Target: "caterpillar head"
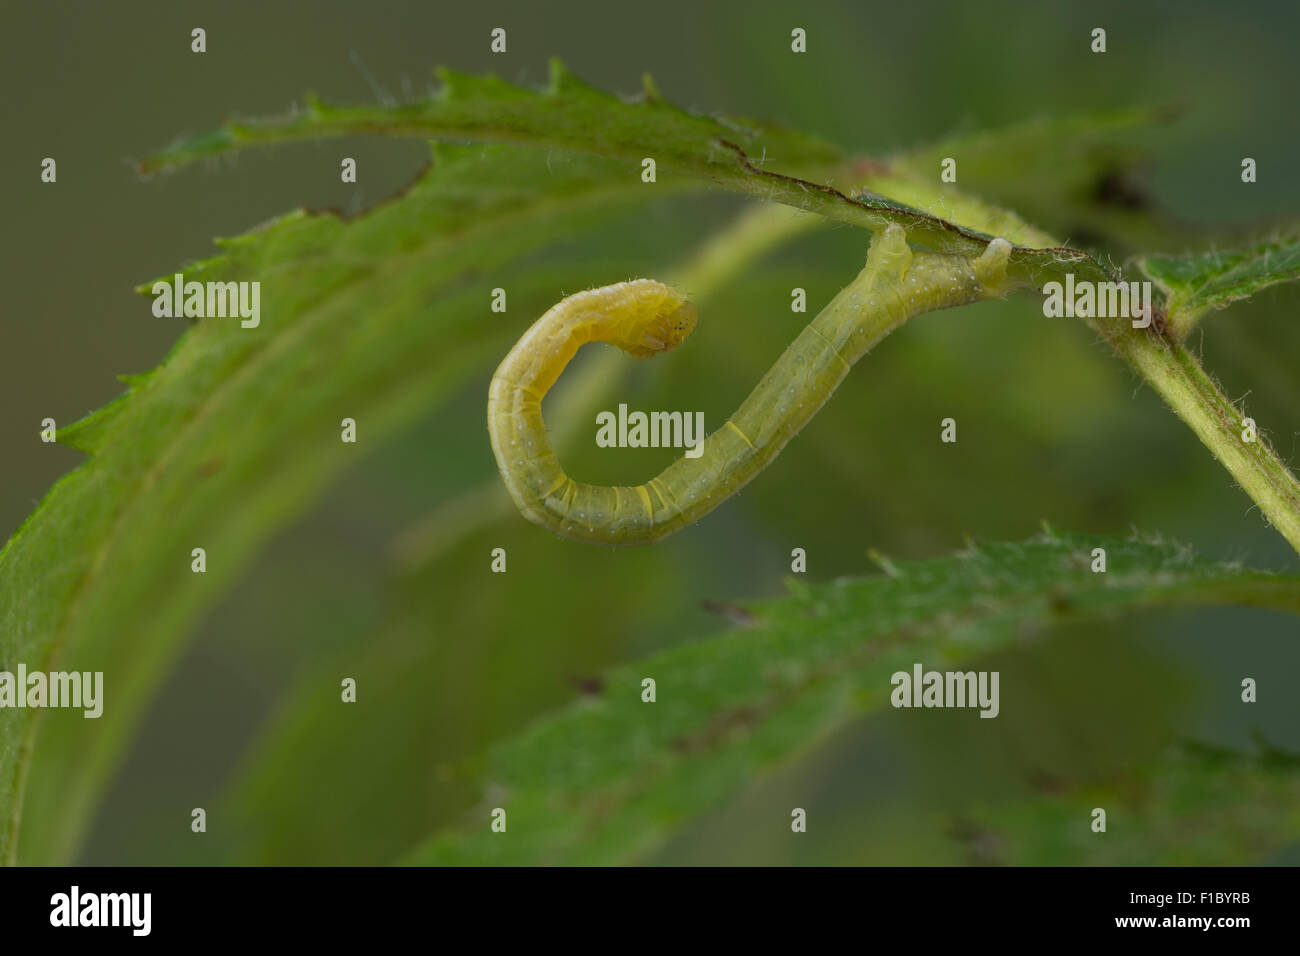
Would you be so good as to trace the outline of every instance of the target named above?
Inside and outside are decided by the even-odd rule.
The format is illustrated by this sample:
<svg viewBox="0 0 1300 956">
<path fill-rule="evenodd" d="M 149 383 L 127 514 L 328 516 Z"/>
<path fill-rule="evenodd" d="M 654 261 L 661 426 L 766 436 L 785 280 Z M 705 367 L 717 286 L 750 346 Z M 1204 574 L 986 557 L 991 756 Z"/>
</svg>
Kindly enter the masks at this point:
<svg viewBox="0 0 1300 956">
<path fill-rule="evenodd" d="M 657 322 L 656 339 L 660 343 L 659 350 L 670 351 L 679 346 L 694 329 L 698 320 L 698 311 L 694 304 L 684 299 L 676 307 L 662 316 Z"/>
<path fill-rule="evenodd" d="M 678 347 L 695 328 L 698 318 L 697 308 L 680 293 L 663 287 L 666 293 L 637 324 L 629 342 L 621 346 L 637 358 L 648 358 L 658 353 L 670 351 Z"/>
</svg>

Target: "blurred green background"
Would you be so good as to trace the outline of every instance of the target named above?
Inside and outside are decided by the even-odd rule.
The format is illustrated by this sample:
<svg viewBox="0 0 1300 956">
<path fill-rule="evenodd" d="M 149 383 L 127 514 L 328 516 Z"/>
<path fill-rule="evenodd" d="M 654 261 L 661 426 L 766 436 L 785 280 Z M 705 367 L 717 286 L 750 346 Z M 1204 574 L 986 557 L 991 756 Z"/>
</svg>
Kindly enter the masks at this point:
<svg viewBox="0 0 1300 956">
<path fill-rule="evenodd" d="M 792 547 L 807 548 L 812 580 L 870 572 L 866 549 L 915 558 L 947 553 L 969 533 L 992 540 L 1028 537 L 1044 517 L 1058 527 L 1096 532 L 1163 531 L 1213 556 L 1293 569 L 1297 559 L 1184 426 L 1077 322 L 1043 320 L 1035 295 L 928 316 L 896 333 L 860 364 L 824 411 L 768 471 L 705 521 L 656 547 L 615 552 L 562 541 L 511 514 L 449 543 L 412 570 L 394 566 L 392 543 L 445 501 L 496 480 L 483 422 L 487 378 L 358 465 L 307 517 L 280 534 L 197 629 L 185 659 L 158 696 L 95 821 L 82 863 L 385 863 L 471 806 L 478 795 L 457 762 L 575 696 L 575 682 L 609 664 L 725 627 L 700 601 L 779 594 Z M 1031 117 L 1179 101 L 1183 116 L 1143 141 L 1150 154 L 1139 181 L 1151 203 L 1187 228 L 1162 244 L 1172 252 L 1204 244 L 1195 227 L 1239 229 L 1300 216 L 1300 132 L 1293 115 L 1300 68 L 1288 47 L 1300 24 L 1296 4 L 1129 3 L 662 3 L 634 11 L 610 4 L 264 3 L 4 4 L 1 9 L 6 240 L 0 408 L 0 526 L 7 538 L 78 453 L 37 440 L 42 417 L 68 424 L 122 391 L 114 376 L 154 367 L 183 328 L 153 315 L 132 287 L 212 252 L 212 237 L 234 235 L 298 206 L 359 211 L 407 184 L 429 155 L 424 142 L 373 139 L 278 147 L 141 182 L 129 160 L 231 116 L 281 113 L 310 89 L 335 103 L 375 101 L 356 59 L 398 99 L 427 90 L 435 64 L 540 84 L 553 54 L 596 87 L 633 93 L 648 70 L 666 97 L 684 106 L 786 122 L 868 156 Z M 967 850 L 933 820 L 972 798 L 1023 799 L 1035 774 L 1081 779 L 1148 759 L 1174 733 L 1244 747 L 1256 730 L 1277 746 L 1300 751 L 1300 705 L 1271 678 L 1298 666 L 1294 621 L 1260 611 L 1163 614 L 1078 632 L 1002 659 L 1003 717 L 973 728 L 962 713 L 891 712 L 860 722 L 685 831 L 656 862 L 961 862 Z M 822 303 L 861 266 L 867 234 L 837 224 L 795 241 L 713 297 L 690 344 L 669 359 L 631 369 L 615 398 L 640 408 L 701 408 L 714 424 L 729 414 L 803 324 L 787 307 L 793 285 Z M 1298 288 L 1282 285 L 1210 319 L 1195 340 L 1230 397 L 1241 397 L 1284 456 L 1292 459 L 1300 426 Z M 745 207 L 738 198 L 716 194 L 660 202 L 584 236 L 559 236 L 552 255 L 600 260 L 590 284 L 665 272 Z M 584 442 L 566 465 L 585 479 L 640 481 L 667 461 L 653 452 L 612 459 Z M 1065 239 L 1092 240 L 1048 195 L 1018 211 Z M 520 329 L 566 289 L 510 308 Z M 487 586 L 488 552 L 507 547 L 512 572 Z M 790 841 L 789 806 L 804 806 L 818 826 Z M 1261 702 L 1247 709 L 1236 699 L 1241 676 L 1261 679 Z M 338 705 L 339 677 L 357 677 L 361 703 Z M 360 184 L 338 183 L 340 155 L 359 159 Z M 960 443 L 939 444 L 939 419 L 958 419 Z M 488 31 L 508 28 L 509 53 L 489 54 Z M 190 834 L 189 809 L 208 808 L 209 833 Z M 1240 157 L 1258 159 L 1259 183 L 1239 183 Z M 38 182 L 43 156 L 58 159 L 58 185 Z M 1108 29 L 1109 53 L 1088 52 L 1092 27 Z M 809 53 L 789 53 L 791 27 L 807 29 Z M 189 52 L 192 27 L 207 29 L 208 53 Z M 1117 260 L 1140 249 L 1106 239 Z"/>
</svg>

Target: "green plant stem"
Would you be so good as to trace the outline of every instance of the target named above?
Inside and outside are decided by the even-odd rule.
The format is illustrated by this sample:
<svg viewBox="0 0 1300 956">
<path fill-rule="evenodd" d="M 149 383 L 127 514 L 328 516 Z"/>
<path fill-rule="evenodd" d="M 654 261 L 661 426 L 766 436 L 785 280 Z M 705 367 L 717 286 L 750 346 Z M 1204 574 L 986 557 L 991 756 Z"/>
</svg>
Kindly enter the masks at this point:
<svg viewBox="0 0 1300 956">
<path fill-rule="evenodd" d="M 1193 312 L 1184 310 L 1174 304 L 1172 297 L 1169 306 L 1169 313 L 1167 327 L 1167 336 L 1174 341 L 1180 343 L 1185 341 L 1204 313 L 1203 311 Z"/>
<path fill-rule="evenodd" d="M 1255 502 L 1272 525 L 1285 537 L 1295 550 L 1300 554 L 1300 483 L 1261 434 L 1252 442 L 1243 441 L 1243 413 L 1230 401 L 1183 343 L 1154 329 L 1101 330 L 1122 357 L 1159 393 L 1170 408 L 1182 419 Z"/>
</svg>

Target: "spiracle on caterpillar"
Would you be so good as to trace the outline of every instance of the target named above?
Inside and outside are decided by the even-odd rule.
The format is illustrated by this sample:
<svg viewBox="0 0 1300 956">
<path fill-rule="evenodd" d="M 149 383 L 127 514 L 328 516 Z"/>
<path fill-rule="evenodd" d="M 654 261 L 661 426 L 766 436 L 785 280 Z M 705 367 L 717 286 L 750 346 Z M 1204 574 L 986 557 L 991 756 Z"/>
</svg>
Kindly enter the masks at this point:
<svg viewBox="0 0 1300 956">
<path fill-rule="evenodd" d="M 913 315 L 999 296 L 1008 290 L 1007 267 L 1012 246 L 1005 238 L 993 239 L 980 255 L 971 257 L 911 250 L 903 227 L 892 224 L 872 238 L 864 268 L 799 334 L 731 417 L 688 456 L 682 456 L 645 484 L 634 486 L 598 486 L 575 481 L 563 471 L 549 438 L 540 406 L 543 398 L 581 346 L 592 341 L 608 342 L 641 359 L 679 346 L 696 325 L 697 311 L 683 294 L 655 280 L 638 279 L 569 295 L 539 318 L 501 362 L 490 383 L 487 415 L 490 440 L 506 488 L 524 517 L 569 539 L 615 545 L 655 543 L 706 515 L 760 473 L 826 402 L 854 364 L 882 338 Z"/>
</svg>

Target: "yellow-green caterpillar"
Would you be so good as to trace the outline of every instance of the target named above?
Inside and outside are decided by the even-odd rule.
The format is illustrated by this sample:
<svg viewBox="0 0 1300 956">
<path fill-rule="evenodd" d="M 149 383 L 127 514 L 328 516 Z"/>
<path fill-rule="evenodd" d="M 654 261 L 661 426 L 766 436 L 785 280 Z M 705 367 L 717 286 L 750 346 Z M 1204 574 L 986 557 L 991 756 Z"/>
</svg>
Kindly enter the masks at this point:
<svg viewBox="0 0 1300 956">
<path fill-rule="evenodd" d="M 703 453 L 693 459 L 683 456 L 645 484 L 634 486 L 597 486 L 574 481 L 565 474 L 550 442 L 541 409 L 542 399 L 583 343 L 606 341 L 642 359 L 677 347 L 694 328 L 698 314 L 683 294 L 655 280 L 638 279 L 568 296 L 545 313 L 525 334 L 499 365 L 489 387 L 488 424 L 491 442 L 506 487 L 524 517 L 567 538 L 613 545 L 651 543 L 691 524 L 727 499 L 767 466 L 827 400 L 855 362 L 890 331 L 915 314 L 989 298 L 1006 291 L 1010 242 L 995 238 L 978 258 L 911 251 L 903 228 L 893 224 L 873 237 L 864 269 L 801 332 L 728 421 L 704 440 Z"/>
</svg>

